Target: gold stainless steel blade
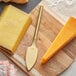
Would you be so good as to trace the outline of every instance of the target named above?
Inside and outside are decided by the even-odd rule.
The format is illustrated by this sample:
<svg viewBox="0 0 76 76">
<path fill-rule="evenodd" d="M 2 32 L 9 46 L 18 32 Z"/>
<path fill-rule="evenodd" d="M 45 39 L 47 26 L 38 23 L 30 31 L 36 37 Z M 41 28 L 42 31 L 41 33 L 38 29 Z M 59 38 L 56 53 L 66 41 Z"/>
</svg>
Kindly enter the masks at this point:
<svg viewBox="0 0 76 76">
<path fill-rule="evenodd" d="M 38 50 L 35 45 L 34 43 L 33 45 L 28 48 L 27 51 L 26 58 L 26 62 L 27 70 L 29 71 L 34 65 L 36 61 L 37 57 Z"/>
<path fill-rule="evenodd" d="M 43 6 L 40 6 L 39 14 L 38 17 L 36 27 L 35 29 L 33 41 L 31 46 L 29 47 L 28 48 L 26 54 L 26 60 L 25 63 L 26 61 L 26 66 L 28 71 L 31 70 L 35 63 L 37 59 L 38 50 L 36 46 L 36 42 L 38 33 L 41 20 L 43 10 Z"/>
</svg>

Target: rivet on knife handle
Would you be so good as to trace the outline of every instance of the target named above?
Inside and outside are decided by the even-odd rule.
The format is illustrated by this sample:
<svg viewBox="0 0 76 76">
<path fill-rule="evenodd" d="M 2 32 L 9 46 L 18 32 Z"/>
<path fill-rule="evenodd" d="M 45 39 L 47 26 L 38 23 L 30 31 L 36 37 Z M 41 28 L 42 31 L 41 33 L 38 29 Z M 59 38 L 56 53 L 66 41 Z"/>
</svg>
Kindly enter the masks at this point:
<svg viewBox="0 0 76 76">
<path fill-rule="evenodd" d="M 30 47 L 28 47 L 26 54 L 26 59 L 25 63 L 26 61 L 26 66 L 28 71 L 32 69 L 32 68 L 36 62 L 37 58 L 38 50 L 36 46 L 36 42 L 39 29 L 41 21 L 42 14 L 43 10 L 43 6 L 40 6 L 40 8 L 37 21 L 35 30 L 32 44 Z"/>
<path fill-rule="evenodd" d="M 70 17 L 68 21 L 59 33 L 51 45 L 48 49 L 47 51 L 42 58 L 41 63 L 43 64 L 47 62 L 53 55 L 54 57 L 54 53 L 55 54 L 68 43 L 73 39 L 76 37 L 76 19 L 72 17 Z"/>
</svg>

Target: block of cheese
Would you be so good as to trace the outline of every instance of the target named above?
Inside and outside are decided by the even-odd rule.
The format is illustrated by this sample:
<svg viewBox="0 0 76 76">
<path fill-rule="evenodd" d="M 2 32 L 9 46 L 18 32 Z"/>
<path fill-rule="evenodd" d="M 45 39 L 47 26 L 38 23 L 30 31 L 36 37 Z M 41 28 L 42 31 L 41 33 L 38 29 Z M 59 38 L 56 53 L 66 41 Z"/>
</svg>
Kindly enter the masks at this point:
<svg viewBox="0 0 76 76">
<path fill-rule="evenodd" d="M 31 22 L 31 20 L 30 16 L 26 13 L 22 11 L 11 5 L 9 5 L 5 7 L 1 15 L 0 20 L 0 45 L 10 50 L 11 50 L 11 51 L 13 54 L 16 50 L 22 38 L 26 32 Z"/>
<path fill-rule="evenodd" d="M 68 43 L 73 39 L 76 37 L 76 19 L 72 17 L 70 17 L 68 21 L 65 25 L 61 30 L 51 45 L 48 49 L 47 51 L 42 58 L 42 64 L 46 63 L 53 55 L 54 57 L 54 53 L 55 54 Z"/>
<path fill-rule="evenodd" d="M 27 0 L 0 0 L 1 2 L 5 2 L 5 3 L 9 2 L 13 2 L 21 4 L 27 3 L 29 1 Z"/>
</svg>

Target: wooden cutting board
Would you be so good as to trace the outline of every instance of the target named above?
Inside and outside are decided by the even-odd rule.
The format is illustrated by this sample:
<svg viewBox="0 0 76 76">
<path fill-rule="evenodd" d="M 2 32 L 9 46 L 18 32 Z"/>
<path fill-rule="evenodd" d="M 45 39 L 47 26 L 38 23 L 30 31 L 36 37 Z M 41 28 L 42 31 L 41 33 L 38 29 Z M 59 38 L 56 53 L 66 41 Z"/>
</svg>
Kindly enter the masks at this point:
<svg viewBox="0 0 76 76">
<path fill-rule="evenodd" d="M 76 56 L 76 40 L 71 41 L 71 42 L 57 53 L 54 57 L 49 60 L 51 61 L 48 61 L 45 65 L 41 65 L 40 61 L 42 57 L 47 50 L 48 48 L 51 44 L 59 32 L 63 26 L 62 23 L 61 23 L 49 13 L 45 10 L 47 9 L 44 9 L 43 16 L 40 28 L 37 42 L 38 52 L 38 57 L 35 67 L 34 65 L 34 69 L 38 72 L 43 76 L 56 76 L 58 75 L 68 68 L 71 64 Z M 33 11 L 32 10 L 30 14 L 31 16 L 33 21 L 32 24 L 25 35 L 20 44 L 16 52 L 18 54 L 24 58 L 26 50 L 27 50 L 27 47 L 31 45 L 34 32 L 35 26 L 34 26 L 36 22 L 37 17 L 39 9 L 39 4 Z"/>
<path fill-rule="evenodd" d="M 42 20 L 40 27 L 39 33 L 38 36 L 37 44 L 38 50 L 38 58 L 36 63 L 32 71 L 31 71 L 27 73 L 32 75 L 30 76 L 38 76 L 42 75 L 43 76 L 56 76 L 58 75 L 67 69 L 71 64 L 76 56 L 76 39 L 72 41 L 66 46 L 62 49 L 52 58 L 44 65 L 41 65 L 40 61 L 42 57 L 49 47 L 59 32 L 63 26 L 62 23 L 59 22 L 56 18 L 52 16 L 50 12 L 48 13 L 45 8 L 44 8 Z M 39 9 L 39 4 L 32 12 L 31 10 L 30 16 L 31 16 L 33 21 L 31 26 L 29 28 L 27 32 L 24 36 L 21 42 L 20 43 L 20 44 L 17 49 L 16 53 L 22 57 L 24 58 L 27 48 L 27 47 L 31 45 L 34 33 L 35 25 Z"/>
</svg>

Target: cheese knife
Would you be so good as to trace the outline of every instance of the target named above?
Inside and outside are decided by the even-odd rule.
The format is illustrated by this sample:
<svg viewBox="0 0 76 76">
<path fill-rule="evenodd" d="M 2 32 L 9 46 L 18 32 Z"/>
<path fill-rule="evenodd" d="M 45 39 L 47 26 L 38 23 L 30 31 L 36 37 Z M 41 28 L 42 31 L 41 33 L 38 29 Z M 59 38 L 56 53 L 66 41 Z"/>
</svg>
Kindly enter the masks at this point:
<svg viewBox="0 0 76 76">
<path fill-rule="evenodd" d="M 32 44 L 31 46 L 27 48 L 26 57 L 25 55 L 25 60 L 26 66 L 28 71 L 30 71 L 35 64 L 37 59 L 38 49 L 36 46 L 37 37 L 40 25 L 43 11 L 43 6 L 40 6 L 38 17 L 35 30 Z"/>
</svg>

